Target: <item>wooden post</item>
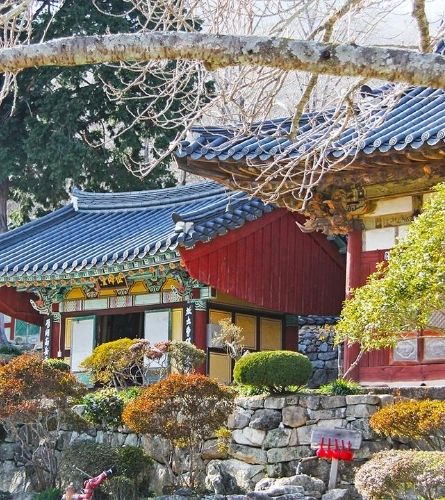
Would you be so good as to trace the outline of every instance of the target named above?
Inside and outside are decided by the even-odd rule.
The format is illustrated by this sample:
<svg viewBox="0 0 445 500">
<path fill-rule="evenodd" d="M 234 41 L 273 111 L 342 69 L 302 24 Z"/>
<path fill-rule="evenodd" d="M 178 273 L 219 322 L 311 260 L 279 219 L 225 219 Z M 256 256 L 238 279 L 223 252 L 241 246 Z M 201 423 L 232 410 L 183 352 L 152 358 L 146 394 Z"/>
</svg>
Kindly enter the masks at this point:
<svg viewBox="0 0 445 500">
<path fill-rule="evenodd" d="M 362 233 L 362 230 L 359 226 L 354 228 L 352 232 L 348 234 L 346 269 L 346 297 L 349 297 L 351 289 L 356 288 L 362 285 L 361 276 Z M 345 341 L 344 350 L 343 372 L 345 373 L 358 356 L 360 349 L 358 344 L 348 345 Z M 358 367 L 352 370 L 348 378 L 358 381 L 359 375 Z"/>
<path fill-rule="evenodd" d="M 331 462 L 331 465 L 329 478 L 328 489 L 330 490 L 335 488 L 337 482 L 338 466 L 338 459 L 333 458 Z"/>
<path fill-rule="evenodd" d="M 195 301 L 195 311 L 194 332 L 193 341 L 196 347 L 203 350 L 207 353 L 207 303 L 202 300 L 198 301 Z M 205 374 L 206 370 L 204 365 L 197 369 L 197 372 Z"/>
</svg>

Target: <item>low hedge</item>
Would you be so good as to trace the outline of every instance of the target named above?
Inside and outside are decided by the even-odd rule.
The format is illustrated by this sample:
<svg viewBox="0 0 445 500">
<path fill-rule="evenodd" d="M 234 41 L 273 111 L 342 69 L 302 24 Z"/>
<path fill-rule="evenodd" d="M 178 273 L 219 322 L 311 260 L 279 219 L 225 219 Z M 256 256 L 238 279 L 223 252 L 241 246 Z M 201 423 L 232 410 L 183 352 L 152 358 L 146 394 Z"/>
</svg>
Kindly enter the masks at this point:
<svg viewBox="0 0 445 500">
<path fill-rule="evenodd" d="M 267 388 L 270 392 L 281 393 L 291 386 L 295 386 L 299 388 L 307 384 L 312 372 L 312 366 L 310 360 L 305 356 L 299 353 L 291 351 L 265 351 L 246 354 L 236 362 L 233 375 L 236 383 L 240 384 Z"/>
</svg>

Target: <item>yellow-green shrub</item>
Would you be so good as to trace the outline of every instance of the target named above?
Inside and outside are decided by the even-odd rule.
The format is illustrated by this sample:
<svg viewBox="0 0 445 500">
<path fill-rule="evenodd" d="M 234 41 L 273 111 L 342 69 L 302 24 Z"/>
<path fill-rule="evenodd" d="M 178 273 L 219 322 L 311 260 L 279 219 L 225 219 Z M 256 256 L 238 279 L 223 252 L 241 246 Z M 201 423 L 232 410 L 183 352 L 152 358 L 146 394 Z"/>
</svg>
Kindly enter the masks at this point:
<svg viewBox="0 0 445 500">
<path fill-rule="evenodd" d="M 370 419 L 370 426 L 374 431 L 387 437 L 408 439 L 420 445 L 426 444 L 433 449 L 441 450 L 444 443 L 445 435 L 445 401 L 433 400 L 425 400 L 417 401 L 411 400 L 409 401 L 403 401 L 383 408 L 377 411 Z"/>
<path fill-rule="evenodd" d="M 125 382 L 130 376 L 130 371 L 132 362 L 133 354 L 130 349 L 139 339 L 122 338 L 115 341 L 107 342 L 100 345 L 95 348 L 90 356 L 87 357 L 82 363 L 82 367 L 92 371 L 93 382 L 105 385 L 126 386 Z"/>
</svg>

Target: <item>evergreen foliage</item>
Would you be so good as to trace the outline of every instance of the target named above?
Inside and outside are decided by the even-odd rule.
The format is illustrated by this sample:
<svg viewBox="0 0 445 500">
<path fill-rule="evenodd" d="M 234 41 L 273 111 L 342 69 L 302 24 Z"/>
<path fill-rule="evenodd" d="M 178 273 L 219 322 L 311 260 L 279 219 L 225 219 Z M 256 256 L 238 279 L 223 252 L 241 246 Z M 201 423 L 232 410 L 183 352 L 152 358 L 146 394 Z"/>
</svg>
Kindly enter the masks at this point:
<svg viewBox="0 0 445 500">
<path fill-rule="evenodd" d="M 270 392 L 283 392 L 290 386 L 300 387 L 306 385 L 312 373 L 312 367 L 311 363 L 307 357 L 299 353 L 291 351 L 265 351 L 246 354 L 236 362 L 234 370 L 234 379 L 237 384 L 245 384 L 258 387 L 267 387 Z"/>
<path fill-rule="evenodd" d="M 156 129 L 145 123 L 137 124 L 121 135 L 111 144 L 99 145 L 116 131 L 129 126 L 144 102 L 136 89 L 131 97 L 135 100 L 123 102 L 112 102 L 107 98 L 101 79 L 119 87 L 119 77 L 128 79 L 129 75 L 115 67 L 100 65 L 68 68 L 57 67 L 37 68 L 24 71 L 18 76 L 18 92 L 15 100 L 12 94 L 2 103 L 0 135 L 0 184 L 8 182 L 10 196 L 20 203 L 20 213 L 15 213 L 11 224 L 16 225 L 26 220 L 35 204 L 40 212 L 53 209 L 66 199 L 68 183 L 72 182 L 80 188 L 97 191 L 141 190 L 175 185 L 174 178 L 165 164 L 156 168 L 154 172 L 142 181 L 128 172 L 124 165 L 125 156 L 140 161 L 143 141 L 148 137 L 155 140 L 157 146 L 166 146 L 175 135 L 175 131 Z M 46 35 L 47 39 L 82 34 L 86 35 L 135 31 L 137 27 L 136 14 L 130 14 L 124 18 L 109 16 L 99 12 L 91 2 L 67 0 L 61 5 L 48 0 L 41 1 L 42 9 L 35 22 L 33 37 L 37 40 L 41 38 L 49 17 L 55 13 Z M 111 13 L 120 13 L 129 6 L 118 0 L 99 1 L 101 9 Z"/>
</svg>

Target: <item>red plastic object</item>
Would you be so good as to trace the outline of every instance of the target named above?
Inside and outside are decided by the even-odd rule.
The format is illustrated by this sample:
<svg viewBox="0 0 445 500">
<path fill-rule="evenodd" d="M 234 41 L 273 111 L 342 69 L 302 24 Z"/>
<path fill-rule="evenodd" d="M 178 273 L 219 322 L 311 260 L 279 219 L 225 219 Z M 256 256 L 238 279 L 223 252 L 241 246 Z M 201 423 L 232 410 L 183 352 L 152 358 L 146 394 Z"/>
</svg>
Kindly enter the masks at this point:
<svg viewBox="0 0 445 500">
<path fill-rule="evenodd" d="M 316 452 L 317 457 L 321 458 L 334 459 L 346 461 L 351 461 L 353 458 L 353 453 L 351 447 L 351 442 L 349 441 L 347 447 L 342 439 L 340 447 L 338 440 L 335 438 L 335 444 L 331 443 L 331 438 L 328 439 L 328 444 L 326 449 L 325 446 L 325 442 L 323 437 L 320 444 Z"/>
<path fill-rule="evenodd" d="M 317 457 L 321 458 L 325 458 L 326 456 L 327 450 L 325 450 L 324 445 L 324 438 L 322 438 L 320 445 L 316 452 Z"/>
</svg>

